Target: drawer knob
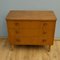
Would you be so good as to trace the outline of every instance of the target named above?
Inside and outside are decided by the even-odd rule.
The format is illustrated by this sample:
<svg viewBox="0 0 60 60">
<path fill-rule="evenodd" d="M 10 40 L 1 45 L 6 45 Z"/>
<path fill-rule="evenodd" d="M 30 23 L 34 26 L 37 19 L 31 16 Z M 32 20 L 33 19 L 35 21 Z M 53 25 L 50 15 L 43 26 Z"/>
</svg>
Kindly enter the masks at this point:
<svg viewBox="0 0 60 60">
<path fill-rule="evenodd" d="M 41 41 L 46 42 L 46 39 L 44 39 Z"/>
<path fill-rule="evenodd" d="M 46 34 L 46 32 L 43 32 L 43 34 Z"/>
<path fill-rule="evenodd" d="M 14 31 L 17 33 L 19 33 L 19 31 Z"/>
<path fill-rule="evenodd" d="M 20 42 L 20 40 L 18 39 L 15 40 L 18 42 Z"/>
<path fill-rule="evenodd" d="M 20 24 L 19 23 L 15 23 L 16 26 Z"/>
<path fill-rule="evenodd" d="M 48 23 L 43 23 L 44 26 L 48 25 L 46 24 Z"/>
</svg>

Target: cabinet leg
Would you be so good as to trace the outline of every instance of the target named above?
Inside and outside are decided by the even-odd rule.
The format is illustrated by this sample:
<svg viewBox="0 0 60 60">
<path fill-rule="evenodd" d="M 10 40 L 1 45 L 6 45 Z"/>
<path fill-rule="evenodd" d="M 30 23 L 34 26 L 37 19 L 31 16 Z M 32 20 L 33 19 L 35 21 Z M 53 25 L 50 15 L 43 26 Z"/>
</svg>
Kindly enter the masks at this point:
<svg viewBox="0 0 60 60">
<path fill-rule="evenodd" d="M 50 50 L 51 46 L 49 44 L 48 49 L 48 53 Z"/>
<path fill-rule="evenodd" d="M 14 50 L 14 45 L 11 45 L 10 50 L 14 51 L 12 50 Z"/>
</svg>

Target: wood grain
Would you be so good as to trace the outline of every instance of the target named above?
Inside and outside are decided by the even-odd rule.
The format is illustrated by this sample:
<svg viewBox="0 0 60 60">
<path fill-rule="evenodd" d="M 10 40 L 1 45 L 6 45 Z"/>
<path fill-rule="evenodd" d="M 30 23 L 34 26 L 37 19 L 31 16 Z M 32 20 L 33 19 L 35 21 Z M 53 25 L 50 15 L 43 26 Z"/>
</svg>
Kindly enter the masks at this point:
<svg viewBox="0 0 60 60">
<path fill-rule="evenodd" d="M 56 17 L 53 11 L 40 11 L 36 10 L 32 11 L 26 10 L 22 10 L 18 11 L 20 10 L 15 11 L 17 10 L 13 10 L 11 11 L 10 11 L 6 18 L 8 21 L 8 19 L 11 20 L 55 20 L 56 18 Z M 43 19 L 43 17 L 44 17 L 44 18 Z"/>
</svg>

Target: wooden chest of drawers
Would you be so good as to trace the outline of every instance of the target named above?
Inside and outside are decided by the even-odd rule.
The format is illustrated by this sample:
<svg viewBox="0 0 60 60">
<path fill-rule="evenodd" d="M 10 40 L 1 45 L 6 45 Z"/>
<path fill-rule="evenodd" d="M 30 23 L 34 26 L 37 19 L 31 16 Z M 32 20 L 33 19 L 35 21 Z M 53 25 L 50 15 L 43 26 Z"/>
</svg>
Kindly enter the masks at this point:
<svg viewBox="0 0 60 60">
<path fill-rule="evenodd" d="M 56 22 L 56 18 L 53 11 L 29 11 L 21 10 L 19 11 L 13 10 L 9 12 L 6 18 L 8 31 L 8 39 L 10 43 L 12 46 L 17 45 L 49 45 L 49 47 L 53 44 L 54 38 L 55 26 Z"/>
</svg>

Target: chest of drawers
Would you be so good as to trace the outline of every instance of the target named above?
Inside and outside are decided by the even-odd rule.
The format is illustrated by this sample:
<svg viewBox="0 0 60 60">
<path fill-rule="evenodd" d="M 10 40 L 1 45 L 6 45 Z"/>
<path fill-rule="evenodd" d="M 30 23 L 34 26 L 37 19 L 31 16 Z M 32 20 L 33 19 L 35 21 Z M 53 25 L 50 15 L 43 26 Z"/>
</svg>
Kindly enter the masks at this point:
<svg viewBox="0 0 60 60">
<path fill-rule="evenodd" d="M 17 10 L 13 10 L 9 12 L 6 18 L 8 33 L 8 39 L 11 45 L 11 46 L 18 45 L 49 45 L 49 48 L 53 43 L 54 39 L 54 35 L 55 29 L 56 19 L 55 15 L 53 11 L 27 11 L 23 10 L 15 11 Z"/>
</svg>

